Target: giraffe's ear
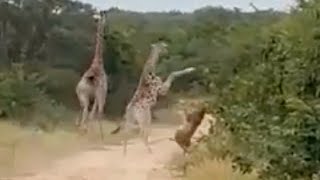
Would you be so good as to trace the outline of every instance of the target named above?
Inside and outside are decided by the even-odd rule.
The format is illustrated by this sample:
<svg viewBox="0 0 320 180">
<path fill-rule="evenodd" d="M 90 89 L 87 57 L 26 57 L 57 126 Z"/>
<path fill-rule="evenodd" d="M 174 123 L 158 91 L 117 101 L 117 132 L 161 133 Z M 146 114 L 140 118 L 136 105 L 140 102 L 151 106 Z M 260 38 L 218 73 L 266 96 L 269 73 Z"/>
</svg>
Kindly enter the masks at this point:
<svg viewBox="0 0 320 180">
<path fill-rule="evenodd" d="M 100 13 L 101 16 L 105 16 L 107 13 L 107 11 L 106 10 L 102 10 Z"/>
<path fill-rule="evenodd" d="M 164 42 L 161 42 L 161 46 L 164 48 L 167 48 L 168 46 L 168 44 Z"/>
</svg>

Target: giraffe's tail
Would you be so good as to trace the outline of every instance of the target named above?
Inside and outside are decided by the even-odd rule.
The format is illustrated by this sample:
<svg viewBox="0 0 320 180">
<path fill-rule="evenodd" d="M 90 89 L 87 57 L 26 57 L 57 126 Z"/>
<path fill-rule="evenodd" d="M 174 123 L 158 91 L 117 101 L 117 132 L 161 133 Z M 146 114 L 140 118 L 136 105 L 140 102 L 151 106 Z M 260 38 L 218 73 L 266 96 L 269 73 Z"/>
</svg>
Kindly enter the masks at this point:
<svg viewBox="0 0 320 180">
<path fill-rule="evenodd" d="M 111 134 L 115 134 L 119 133 L 122 128 L 122 124 L 118 125 L 118 127 L 109 133 Z"/>
</svg>

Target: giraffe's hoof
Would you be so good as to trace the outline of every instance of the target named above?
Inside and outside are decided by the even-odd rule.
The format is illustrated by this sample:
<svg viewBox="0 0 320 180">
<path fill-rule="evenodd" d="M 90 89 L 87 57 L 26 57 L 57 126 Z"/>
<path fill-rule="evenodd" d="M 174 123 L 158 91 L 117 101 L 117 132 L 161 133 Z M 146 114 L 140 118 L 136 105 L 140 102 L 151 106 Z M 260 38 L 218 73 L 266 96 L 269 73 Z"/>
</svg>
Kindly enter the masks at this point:
<svg viewBox="0 0 320 180">
<path fill-rule="evenodd" d="M 78 127 L 80 126 L 80 123 L 77 119 L 75 122 L 75 126 Z"/>
<path fill-rule="evenodd" d="M 186 68 L 185 71 L 188 72 L 192 72 L 196 70 L 196 68 L 194 67 L 188 67 L 190 68 Z"/>
<path fill-rule="evenodd" d="M 79 128 L 78 129 L 80 134 L 83 135 L 87 134 L 88 132 L 88 127 L 84 126 L 79 126 Z"/>
</svg>

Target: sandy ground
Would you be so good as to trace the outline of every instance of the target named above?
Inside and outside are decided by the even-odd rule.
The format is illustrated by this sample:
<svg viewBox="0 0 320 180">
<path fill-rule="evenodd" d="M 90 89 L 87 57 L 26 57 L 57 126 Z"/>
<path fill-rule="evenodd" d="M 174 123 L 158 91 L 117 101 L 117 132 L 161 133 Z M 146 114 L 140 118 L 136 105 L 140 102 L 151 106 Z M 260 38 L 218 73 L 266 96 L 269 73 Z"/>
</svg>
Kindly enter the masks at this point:
<svg viewBox="0 0 320 180">
<path fill-rule="evenodd" d="M 76 154 L 75 155 L 56 162 L 51 168 L 43 170 L 40 172 L 27 177 L 16 177 L 9 180 L 171 180 L 172 178 L 169 171 L 166 167 L 172 158 L 174 154 L 181 152 L 180 148 L 173 142 L 168 139 L 173 136 L 175 129 L 166 127 L 154 127 L 150 139 L 151 140 L 153 153 L 150 155 L 140 139 L 134 139 L 130 140 L 126 157 L 123 156 L 122 151 L 122 146 L 105 146 L 98 150 L 91 150 Z"/>
</svg>

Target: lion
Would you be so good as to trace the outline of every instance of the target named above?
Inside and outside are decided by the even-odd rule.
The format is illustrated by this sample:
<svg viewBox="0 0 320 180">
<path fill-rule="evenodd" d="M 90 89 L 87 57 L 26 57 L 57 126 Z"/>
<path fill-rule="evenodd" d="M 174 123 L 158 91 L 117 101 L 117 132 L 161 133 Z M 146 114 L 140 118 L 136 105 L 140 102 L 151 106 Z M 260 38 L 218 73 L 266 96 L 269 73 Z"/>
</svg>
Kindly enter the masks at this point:
<svg viewBox="0 0 320 180">
<path fill-rule="evenodd" d="M 184 100 L 183 102 L 179 104 L 183 104 L 183 108 L 179 111 L 182 116 L 183 122 L 183 124 L 175 131 L 174 138 L 170 139 L 173 140 L 181 147 L 185 154 L 186 153 L 187 153 L 189 148 L 191 145 L 191 140 L 205 116 L 208 111 L 208 109 L 207 104 L 197 101 L 193 101 L 190 103 L 186 103 Z"/>
</svg>

